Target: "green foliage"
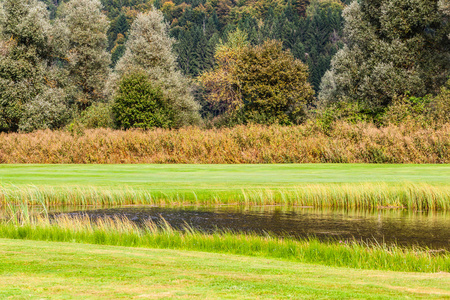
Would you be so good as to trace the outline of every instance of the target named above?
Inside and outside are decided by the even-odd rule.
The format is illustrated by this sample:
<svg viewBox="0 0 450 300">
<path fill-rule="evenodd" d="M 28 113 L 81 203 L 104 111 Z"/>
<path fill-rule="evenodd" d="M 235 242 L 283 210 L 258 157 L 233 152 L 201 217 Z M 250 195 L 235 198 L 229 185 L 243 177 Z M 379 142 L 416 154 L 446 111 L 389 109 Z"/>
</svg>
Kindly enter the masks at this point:
<svg viewBox="0 0 450 300">
<path fill-rule="evenodd" d="M 243 102 L 240 87 L 239 80 L 237 76 L 237 63 L 240 59 L 245 48 L 249 45 L 247 33 L 238 29 L 228 33 L 226 44 L 221 41 L 218 43 L 214 57 L 216 61 L 216 67 L 211 71 L 204 72 L 199 78 L 200 83 L 202 84 L 205 90 L 205 100 L 213 116 L 226 115 L 236 117 L 236 112 L 242 109 Z M 231 122 L 230 118 L 226 117 L 226 122 Z"/>
<path fill-rule="evenodd" d="M 285 58 L 273 51 L 279 66 L 257 53 L 249 54 L 250 49 L 263 49 L 266 41 L 277 40 L 282 43 L 282 50 L 290 50 L 291 56 L 309 66 L 308 80 L 314 90 L 320 91 L 317 115 L 325 127 L 341 117 L 347 120 L 374 120 L 377 124 L 400 123 L 409 120 L 427 125 L 448 122 L 448 89 L 441 89 L 450 72 L 450 11 L 449 0 L 396 0 L 358 1 L 348 6 L 350 0 L 280 0 L 232 1 L 178 0 L 174 1 L 122 0 L 3 0 L 0 21 L 0 131 L 11 131 L 61 127 L 68 120 L 64 111 L 82 111 L 94 103 L 103 102 L 105 93 L 113 99 L 121 78 L 129 72 L 145 72 L 153 87 L 159 88 L 173 112 L 173 128 L 199 123 L 199 106 L 194 99 L 193 92 L 196 88 L 189 76 L 201 76 L 202 87 L 198 88 L 195 95 L 202 104 L 202 115 L 214 120 L 210 124 L 233 125 L 247 122 L 288 124 L 300 122 L 304 117 L 305 106 L 310 98 L 279 84 L 283 72 L 274 71 L 284 63 Z M 239 33 L 245 38 L 246 53 L 234 46 L 232 34 Z M 105 88 L 110 65 L 118 67 Z M 94 112 L 89 127 L 108 123 L 96 119 Z M 343 50 L 343 14 L 345 18 L 345 46 Z M 336 52 L 329 73 L 331 58 Z M 152 2 L 160 11 L 152 8 Z M 274 78 L 269 84 L 267 77 Z M 422 99 L 420 104 L 413 99 Z M 258 60 L 267 61 L 261 65 Z"/>
<path fill-rule="evenodd" d="M 199 123 L 200 117 L 198 113 L 199 108 L 193 97 L 191 89 L 191 81 L 186 77 L 177 69 L 176 56 L 173 51 L 173 46 L 174 40 L 168 36 L 168 25 L 164 21 L 163 13 L 153 10 L 145 14 L 139 14 L 133 24 L 129 33 L 125 53 L 118 63 L 115 69 L 115 74 L 111 77 L 109 85 L 114 96 L 116 87 L 118 87 L 117 80 L 119 80 L 131 72 L 145 73 L 147 77 L 153 87 L 159 88 L 165 100 L 171 108 L 171 123 L 161 117 L 160 125 L 151 125 L 154 126 L 164 126 L 179 127 Z"/>
<path fill-rule="evenodd" d="M 306 106 L 312 99 L 313 91 L 310 85 L 307 81 L 308 75 L 308 68 L 299 60 L 294 58 L 290 51 L 283 51 L 281 42 L 272 40 L 264 43 L 263 45 L 254 47 L 246 47 L 236 65 L 236 75 L 239 80 L 240 90 L 244 103 L 244 109 L 247 121 L 255 121 L 259 123 L 276 123 L 285 124 L 300 123 L 305 113 Z"/>
<path fill-rule="evenodd" d="M 6 0 L 2 3 L 3 9 L 3 15 L 1 19 L 0 63 L 0 131 L 17 131 L 24 115 L 26 104 L 31 102 L 43 91 L 56 85 L 52 78 L 48 66 L 52 61 L 53 50 L 50 39 L 51 28 L 45 6 L 35 0 Z"/>
<path fill-rule="evenodd" d="M 217 46 L 215 58 L 219 65 L 212 71 L 204 73 L 200 79 L 207 92 L 206 99 L 207 103 L 216 110 L 216 115 L 228 115 L 235 122 L 275 123 L 286 124 L 299 123 L 304 115 L 306 105 L 312 100 L 313 90 L 307 81 L 308 73 L 307 67 L 299 60 L 294 58 L 290 51 L 283 51 L 281 42 L 275 41 L 268 41 L 260 46 L 249 46 L 244 32 L 238 30 L 229 34 L 227 43 Z M 224 121 L 220 117 L 219 122 Z"/>
<path fill-rule="evenodd" d="M 360 124 L 365 122 L 369 122 L 370 120 L 364 112 L 362 108 L 357 103 L 337 102 L 325 107 L 319 107 L 315 112 L 314 118 L 317 124 L 325 133 L 329 133 L 333 129 L 333 125 L 340 120 L 347 122 L 351 124 Z"/>
<path fill-rule="evenodd" d="M 114 127 L 114 124 L 112 110 L 112 105 L 108 103 L 97 102 L 92 105 L 82 112 L 80 116 L 74 120 L 73 124 L 84 129 L 106 128 L 110 128 Z"/>
<path fill-rule="evenodd" d="M 123 55 L 125 53 L 126 47 L 125 45 L 121 43 L 117 43 L 111 52 L 111 66 L 115 66 L 119 60 Z"/>
<path fill-rule="evenodd" d="M 306 11 L 307 17 L 312 18 L 318 15 L 322 11 L 332 14 L 336 13 L 340 14 L 344 8 L 344 7 L 343 3 L 339 0 L 312 0 Z"/>
<path fill-rule="evenodd" d="M 429 111 L 429 116 L 434 120 L 439 123 L 450 123 L 450 79 L 447 83 L 447 86 L 442 88 L 440 93 L 435 97 L 431 101 L 429 107 L 430 113 Z"/>
<path fill-rule="evenodd" d="M 114 67 L 118 61 L 123 55 L 125 52 L 125 46 L 126 38 L 130 25 L 126 15 L 122 13 L 114 19 L 111 23 L 108 30 L 108 49 L 111 53 L 111 66 Z"/>
<path fill-rule="evenodd" d="M 382 113 L 387 106 L 391 104 L 393 100 L 404 95 L 410 95 L 416 97 L 422 97 L 428 94 L 436 95 L 450 73 L 450 41 L 448 35 L 450 31 L 450 26 L 442 10 L 438 9 L 438 0 L 415 0 L 413 4 L 405 0 L 382 0 L 376 1 L 364 0 L 354 2 L 344 10 L 347 45 L 334 56 L 331 70 L 323 77 L 319 99 L 328 103 L 340 101 L 353 102 L 358 102 L 374 114 Z"/>
<path fill-rule="evenodd" d="M 67 31 L 69 43 L 68 50 L 68 67 L 69 75 L 72 81 L 77 88 L 77 92 L 75 101 L 82 110 L 85 109 L 93 103 L 103 98 L 103 88 L 109 73 L 110 55 L 106 50 L 107 44 L 107 38 L 106 34 L 108 27 L 108 21 L 101 11 L 102 7 L 99 0 L 70 0 L 63 8 L 63 22 L 67 27 Z"/>
<path fill-rule="evenodd" d="M 156 127 L 169 128 L 173 126 L 174 122 L 174 114 L 159 88 L 154 87 L 147 76 L 143 73 L 132 73 L 126 75 L 121 79 L 118 91 L 113 104 L 112 109 L 116 126 L 123 129 L 136 128 L 148 129 Z"/>
<path fill-rule="evenodd" d="M 432 119 L 427 119 L 426 117 L 431 100 L 429 96 L 423 97 L 412 97 L 405 96 L 393 99 L 392 103 L 386 108 L 386 111 L 381 118 L 381 122 L 386 125 L 391 124 L 398 125 L 403 124 L 407 122 L 413 122 L 424 125 L 432 121 Z"/>
<path fill-rule="evenodd" d="M 295 57 L 308 64 L 311 73 L 308 79 L 314 88 L 318 90 L 321 78 L 330 65 L 331 58 L 341 46 L 340 39 L 342 28 L 342 18 L 341 14 L 343 6 L 341 2 L 336 0 L 313 1 L 314 9 L 310 16 L 305 16 L 309 1 L 304 0 L 294 1 L 262 1 L 235 3 L 226 1 L 210 2 L 201 5 L 188 1 L 162 10 L 171 24 L 171 35 L 177 38 L 177 46 L 178 62 L 184 73 L 195 76 L 211 69 L 214 53 L 210 47 L 216 43 L 219 38 L 226 40 L 227 34 L 239 29 L 248 33 L 248 42 L 257 46 L 267 40 L 276 39 L 282 41 L 284 49 L 290 49 Z M 182 10 L 174 16 L 174 12 L 179 9 Z"/>
<path fill-rule="evenodd" d="M 22 131 L 29 132 L 38 129 L 58 129 L 64 126 L 70 118 L 70 112 L 67 105 L 67 101 L 65 91 L 62 89 L 46 89 L 44 92 L 38 95 L 24 106 L 24 112 L 19 125 L 19 129 Z"/>
</svg>

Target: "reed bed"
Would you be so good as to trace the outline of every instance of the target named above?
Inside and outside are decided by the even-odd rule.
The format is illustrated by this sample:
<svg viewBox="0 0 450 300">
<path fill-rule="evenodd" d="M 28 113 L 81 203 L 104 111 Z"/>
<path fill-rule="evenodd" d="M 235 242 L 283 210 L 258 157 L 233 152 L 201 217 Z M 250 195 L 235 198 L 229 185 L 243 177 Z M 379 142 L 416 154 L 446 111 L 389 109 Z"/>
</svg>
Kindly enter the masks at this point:
<svg viewBox="0 0 450 300">
<path fill-rule="evenodd" d="M 282 205 L 311 206 L 319 208 L 334 208 L 367 209 L 390 207 L 396 207 L 414 210 L 441 210 L 446 211 L 450 210 L 450 185 L 434 185 L 423 183 L 406 183 L 393 185 L 384 183 L 363 183 L 341 184 L 321 183 L 323 184 L 312 184 L 286 188 L 270 189 L 212 190 L 178 191 L 157 191 L 135 188 L 69 187 L 24 186 L 0 185 L 0 207 L 39 205 L 52 206 L 60 205 L 69 206 L 100 206 L 123 205 L 184 205 L 188 204 L 209 205 L 225 204 L 246 205 Z"/>
<path fill-rule="evenodd" d="M 186 225 L 185 231 L 176 231 L 166 221 L 159 225 L 148 221 L 143 228 L 123 218 L 109 218 L 92 220 L 87 217 L 72 218 L 65 216 L 61 216 L 51 220 L 47 217 L 31 217 L 26 220 L 22 220 L 21 224 L 0 222 L 0 237 L 4 238 L 82 243 L 136 247 L 161 248 L 188 250 L 277 258 L 300 262 L 320 264 L 331 266 L 399 271 L 420 272 L 450 272 L 450 254 L 445 251 L 435 251 L 419 248 L 402 248 L 395 245 L 387 245 L 374 243 L 350 242 L 337 241 L 333 242 L 322 242 L 314 238 L 299 240 L 277 238 L 269 235 L 262 236 L 229 232 L 219 232 L 212 234 L 205 233 L 194 230 Z"/>
<path fill-rule="evenodd" d="M 329 128 L 325 129 L 311 122 L 298 126 L 284 127 L 279 125 L 267 126 L 253 125 L 219 129 L 204 129 L 196 127 L 168 130 L 159 129 L 146 131 L 137 130 L 123 131 L 108 129 L 87 130 L 82 132 L 54 131 L 47 130 L 30 133 L 0 133 L 0 163 L 41 163 L 76 164 L 172 163 L 210 164 L 305 163 L 450 163 L 450 123 L 437 128 L 426 128 L 416 125 L 406 124 L 379 128 L 370 123 L 349 124 L 340 122 L 334 124 Z"/>
</svg>

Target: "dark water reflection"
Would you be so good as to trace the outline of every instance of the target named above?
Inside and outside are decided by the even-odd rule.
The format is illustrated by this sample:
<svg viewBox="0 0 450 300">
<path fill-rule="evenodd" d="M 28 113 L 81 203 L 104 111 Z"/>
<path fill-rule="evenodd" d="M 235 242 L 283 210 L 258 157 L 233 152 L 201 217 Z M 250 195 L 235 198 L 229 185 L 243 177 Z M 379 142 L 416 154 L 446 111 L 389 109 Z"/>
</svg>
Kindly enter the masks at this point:
<svg viewBox="0 0 450 300">
<path fill-rule="evenodd" d="M 302 237 L 315 236 L 321 239 L 333 238 L 342 241 L 355 238 L 359 240 L 384 242 L 389 243 L 395 242 L 401 245 L 417 245 L 437 249 L 443 248 L 450 249 L 450 212 L 416 212 L 401 210 L 353 211 L 337 210 L 320 210 L 311 208 L 279 207 L 266 206 L 262 207 L 240 207 L 232 206 L 208 207 L 189 207 L 175 208 L 140 206 L 138 207 L 125 207 L 86 211 L 72 212 L 68 214 L 74 216 L 86 214 L 94 218 L 124 216 L 138 224 L 150 219 L 158 223 L 163 218 L 176 228 L 182 229 L 185 223 L 196 229 L 208 232 L 212 232 L 218 229 L 233 230 L 233 231 L 262 233 L 267 232 L 280 236 Z"/>
</svg>

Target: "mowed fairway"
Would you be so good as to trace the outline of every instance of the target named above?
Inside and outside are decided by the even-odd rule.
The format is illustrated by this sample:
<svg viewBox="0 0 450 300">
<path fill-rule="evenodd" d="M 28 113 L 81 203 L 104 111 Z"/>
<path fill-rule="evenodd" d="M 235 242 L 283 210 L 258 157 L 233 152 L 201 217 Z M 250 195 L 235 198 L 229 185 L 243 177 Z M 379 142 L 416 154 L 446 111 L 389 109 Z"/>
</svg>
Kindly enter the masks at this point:
<svg viewBox="0 0 450 300">
<path fill-rule="evenodd" d="M 64 239 L 74 231 L 82 230 L 77 226 L 68 231 L 55 227 L 50 236 L 37 238 L 42 241 L 0 239 L 0 299 L 103 299 L 132 298 L 155 299 L 159 298 L 240 299 L 450 299 L 450 274 L 445 272 L 433 273 L 412 273 L 331 267 L 318 264 L 309 264 L 271 258 L 255 257 L 257 252 L 245 256 L 184 250 L 139 248 L 126 247 L 75 243 L 75 239 Z M 325 198 L 323 205 L 339 206 L 343 198 L 351 205 L 363 207 L 360 203 L 370 203 L 371 208 L 378 205 L 403 205 L 410 208 L 450 209 L 450 165 L 441 165 L 292 164 L 288 165 L 0 165 L 0 202 L 16 213 L 10 202 L 26 203 L 15 207 L 25 207 L 31 203 L 69 204 L 78 203 L 122 204 L 153 203 L 154 195 L 178 195 L 169 199 L 186 199 L 188 193 L 195 202 L 200 194 L 206 202 L 217 194 L 217 200 L 211 204 L 232 203 L 238 197 L 245 203 L 254 204 L 247 191 L 269 189 L 292 189 L 293 192 L 279 192 L 272 203 L 310 203 L 320 206 L 319 200 Z M 4 237 L 26 238 L 24 226 L 6 225 L 17 229 L 18 235 L 4 235 Z M 103 237 L 107 244 L 108 234 L 93 232 L 94 242 Z M 126 240 L 124 231 L 110 233 Z M 208 236 L 193 242 L 193 247 L 205 240 L 210 241 Z M 58 237 L 69 243 L 47 241 Z M 34 228 L 29 232 L 31 237 L 41 231 Z M 262 193 L 260 199 L 265 199 L 272 193 Z M 437 203 L 426 204 L 430 197 Z M 293 202 L 282 202 L 291 196 Z M 413 202 L 421 195 L 422 202 Z M 150 198 L 146 191 L 155 192 Z"/>
<path fill-rule="evenodd" d="M 166 204 L 231 204 L 260 205 L 271 204 L 348 208 L 401 207 L 417 210 L 450 210 L 450 165 L 388 165 L 366 164 L 288 164 L 266 165 L 166 165 L 0 165 L 0 203 L 26 203 L 53 205 L 122 205 L 145 204 L 153 205 Z"/>
<path fill-rule="evenodd" d="M 450 273 L 425 274 L 359 270 L 289 262 L 279 260 L 188 251 L 163 250 L 64 243 L 0 239 L 0 298 L 19 299 L 95 299 L 140 298 L 145 299 L 168 298 L 184 298 L 215 299 L 219 298 L 246 299 L 268 298 L 275 299 L 445 299 L 450 298 Z"/>
<path fill-rule="evenodd" d="M 88 186 L 116 188 L 126 186 L 132 188 L 142 188 L 160 191 L 183 190 L 234 190 L 258 188 L 277 188 L 297 186 L 303 184 L 338 183 L 378 183 L 401 184 L 405 182 L 416 183 L 427 183 L 435 185 L 448 185 L 450 181 L 450 165 L 389 165 L 367 164 L 295 164 L 261 165 L 163 165 L 0 165 L 0 184 L 29 185 L 58 187 L 77 186 Z"/>
</svg>

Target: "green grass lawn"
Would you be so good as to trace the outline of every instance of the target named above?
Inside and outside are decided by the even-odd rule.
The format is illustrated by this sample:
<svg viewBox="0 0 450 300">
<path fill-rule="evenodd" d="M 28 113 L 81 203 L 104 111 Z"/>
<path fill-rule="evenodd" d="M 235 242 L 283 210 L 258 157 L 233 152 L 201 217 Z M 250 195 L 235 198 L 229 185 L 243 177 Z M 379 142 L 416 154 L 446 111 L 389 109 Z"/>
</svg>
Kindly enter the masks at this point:
<svg viewBox="0 0 450 300">
<path fill-rule="evenodd" d="M 212 298 L 253 299 L 257 298 L 350 299 L 450 299 L 450 273 L 412 273 L 350 269 L 308 264 L 272 258 L 180 250 L 131 248 L 118 246 L 79 244 L 70 239 L 61 239 L 72 243 L 0 239 L 0 298 L 22 299 L 137 298 Z M 218 198 L 210 203 L 241 203 L 317 205 L 337 207 L 343 205 L 366 208 L 387 205 L 401 205 L 413 209 L 450 209 L 450 165 L 293 164 L 289 165 L 0 165 L 0 205 L 4 205 L 14 214 L 20 214 L 30 203 L 53 204 L 158 204 L 154 197 L 167 195 L 165 202 L 182 202 L 207 203 L 213 196 Z M 273 193 L 269 190 L 292 189 L 288 192 Z M 23 233 L 24 227 L 17 225 L 15 229 Z M 56 239 L 59 228 L 52 233 Z M 16 207 L 10 203 L 22 203 Z M 206 202 L 196 201 L 201 197 Z M 38 229 L 30 233 L 39 234 Z"/>
<path fill-rule="evenodd" d="M 124 185 L 135 188 L 148 188 L 158 190 L 166 190 L 179 189 L 183 190 L 202 189 L 227 189 L 287 187 L 311 183 L 359 183 L 382 182 L 396 184 L 405 182 L 438 184 L 450 184 L 450 165 L 395 165 L 361 164 L 293 164 L 259 165 L 170 165 L 163 165 L 0 165 L 0 184 L 28 185 L 65 186 L 69 185 L 78 186 L 115 187 Z"/>
<path fill-rule="evenodd" d="M 211 204 L 280 204 L 322 207 L 365 208 L 392 206 L 400 206 L 417 210 L 450 210 L 450 165 L 386 165 L 364 164 L 294 164 L 272 165 L 169 165 L 0 165 L 0 202 L 7 203 L 24 201 L 36 203 L 74 205 L 164 204 L 184 203 Z"/>
<path fill-rule="evenodd" d="M 259 298 L 280 299 L 407 299 L 450 299 L 450 273 L 427 274 L 361 270 L 331 267 L 244 256 L 185 251 L 134 248 L 81 244 L 0 239 L 0 298 L 15 299 L 101 299 L 133 298 L 154 299 L 160 298 L 237 299 L 255 299 Z"/>
</svg>

